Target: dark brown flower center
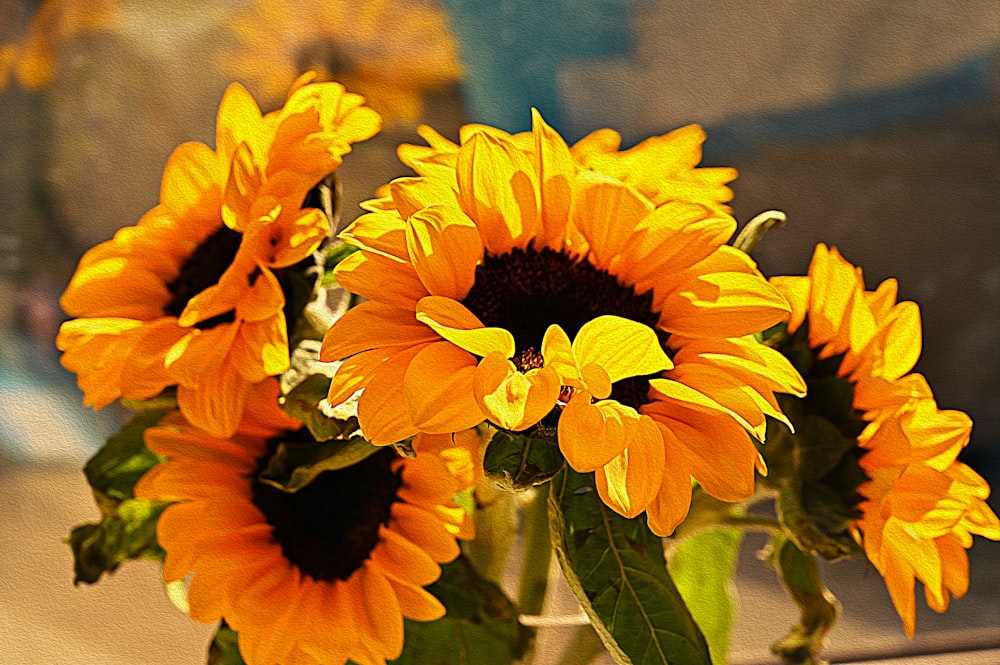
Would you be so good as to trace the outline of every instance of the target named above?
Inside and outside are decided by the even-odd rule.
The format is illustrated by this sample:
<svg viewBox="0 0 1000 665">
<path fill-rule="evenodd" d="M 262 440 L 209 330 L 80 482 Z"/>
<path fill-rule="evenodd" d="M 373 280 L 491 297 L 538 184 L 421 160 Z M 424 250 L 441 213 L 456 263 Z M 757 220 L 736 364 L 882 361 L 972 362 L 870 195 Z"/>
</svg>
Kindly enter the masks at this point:
<svg viewBox="0 0 1000 665">
<path fill-rule="evenodd" d="M 223 225 L 201 243 L 197 247 L 182 265 L 177 277 L 166 285 L 171 295 L 170 301 L 162 307 L 164 315 L 179 317 L 191 299 L 209 287 L 217 283 L 225 271 L 233 262 L 240 246 L 243 235 Z M 210 329 L 220 324 L 234 321 L 235 313 L 231 311 L 200 322 L 195 326 L 200 329 Z"/>
<path fill-rule="evenodd" d="M 392 464 L 397 456 L 390 447 L 371 455 L 361 462 L 342 469 L 324 472 L 299 491 L 289 493 L 255 479 L 253 487 L 253 501 L 274 528 L 273 537 L 281 545 L 284 556 L 304 573 L 317 580 L 345 580 L 367 560 L 379 541 L 378 528 L 389 521 L 391 505 L 398 500 L 397 493 L 402 484 L 401 472 L 393 471 Z M 261 462 L 259 472 L 267 463 L 266 455 Z"/>
<path fill-rule="evenodd" d="M 462 303 L 486 325 L 505 328 L 513 334 L 516 348 L 515 363 L 523 372 L 536 366 L 544 333 L 550 325 L 557 324 L 573 339 L 584 324 L 600 315 L 614 315 L 642 323 L 655 331 L 665 346 L 669 334 L 657 328 L 660 315 L 653 308 L 653 291 L 638 295 L 632 287 L 622 283 L 614 276 L 594 266 L 584 259 L 576 260 L 560 252 L 545 248 L 540 250 L 515 249 L 502 255 L 487 255 L 476 270 L 474 285 Z M 648 401 L 649 377 L 635 377 L 614 383 L 612 398 L 635 408 Z"/>
</svg>

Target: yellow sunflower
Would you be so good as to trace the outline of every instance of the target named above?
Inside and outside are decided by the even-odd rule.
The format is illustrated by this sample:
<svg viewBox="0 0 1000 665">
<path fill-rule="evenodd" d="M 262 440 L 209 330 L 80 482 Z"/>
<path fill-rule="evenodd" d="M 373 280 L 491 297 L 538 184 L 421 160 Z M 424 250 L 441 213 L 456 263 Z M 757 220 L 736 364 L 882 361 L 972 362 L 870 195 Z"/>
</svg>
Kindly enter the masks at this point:
<svg viewBox="0 0 1000 665">
<path fill-rule="evenodd" d="M 122 19 L 122 10 L 117 0 L 45 0 L 34 13 L 27 31 L 22 39 L 0 45 L 0 92 L 6 88 L 9 78 L 13 75 L 21 85 L 27 88 L 40 88 L 51 82 L 56 70 L 55 56 L 60 45 L 74 36 L 85 32 L 107 30 L 118 27 Z"/>
<path fill-rule="evenodd" d="M 806 277 L 774 277 L 770 281 L 787 296 L 792 309 L 782 350 L 795 359 L 809 386 L 809 395 L 801 401 L 804 417 L 823 417 L 857 445 L 825 476 L 811 483 L 838 489 L 848 502 L 846 530 L 862 543 L 866 556 L 882 575 L 909 637 L 913 635 L 915 618 L 914 579 L 923 581 L 928 605 L 940 613 L 946 609 L 950 595 L 961 596 L 969 586 L 967 550 L 974 534 L 1000 540 L 1000 523 L 985 502 L 990 492 L 988 484 L 968 466 L 955 460 L 959 452 L 969 441 L 971 422 L 963 412 L 938 409 L 926 380 L 920 374 L 909 374 L 920 354 L 921 332 L 919 309 L 913 302 L 897 302 L 897 281 L 889 278 L 873 291 L 866 291 L 861 270 L 845 260 L 835 248 L 817 245 Z M 842 405 L 833 397 L 845 390 L 851 399 Z M 809 440 L 800 446 L 801 455 L 809 455 Z"/>
<path fill-rule="evenodd" d="M 298 0 L 256 0 L 229 21 L 239 46 L 220 57 L 220 68 L 271 98 L 276 98 L 301 71 L 316 70 L 326 77 L 332 77 L 366 96 L 368 102 L 390 121 L 415 122 L 422 114 L 424 93 L 441 89 L 463 77 L 457 42 L 451 33 L 445 13 L 433 3 L 408 1 L 391 3 L 384 0 Z"/>
<path fill-rule="evenodd" d="M 308 191 L 338 166 L 352 143 L 368 138 L 378 131 L 379 116 L 336 83 L 310 84 L 305 76 L 294 85 L 283 109 L 263 116 L 249 92 L 234 83 L 226 92 L 219 111 L 216 150 L 195 141 L 181 145 L 168 160 L 162 183 L 160 203 L 133 225 L 85 253 L 60 303 L 73 319 L 63 324 L 57 339 L 64 366 L 77 374 L 86 404 L 100 408 L 120 397 L 142 400 L 156 395 L 168 386 L 177 385 L 178 402 L 187 418 L 210 433 L 225 437 L 236 430 L 250 386 L 287 369 L 289 358 L 284 296 L 278 277 L 281 271 L 309 257 L 329 234 L 329 224 L 321 210 L 301 207 Z"/>
<path fill-rule="evenodd" d="M 938 410 L 933 399 L 913 400 L 885 421 L 871 424 L 857 441 L 867 453 L 860 458 L 860 465 L 870 479 L 857 490 L 866 499 L 859 505 L 862 515 L 857 524 L 867 557 L 884 578 L 891 597 L 908 636 L 913 637 L 915 625 L 915 579 L 923 583 L 927 604 L 938 613 L 946 611 L 951 596 L 962 597 L 969 587 L 969 567 L 966 549 L 971 546 L 973 534 L 1000 541 L 1000 521 L 986 503 L 990 490 L 988 483 L 968 466 L 955 459 L 968 442 L 972 423 L 963 412 Z"/>
<path fill-rule="evenodd" d="M 157 537 L 165 552 L 164 577 L 169 582 L 192 575 L 189 591 L 190 616 L 205 623 L 223 619 L 239 633 L 240 652 L 249 665 L 343 665 L 348 658 L 361 665 L 380 665 L 401 655 L 404 617 L 428 622 L 444 615 L 446 609 L 424 587 L 440 577 L 440 565 L 459 555 L 456 537 L 472 537 L 472 521 L 451 499 L 463 486 L 438 456 L 425 452 L 415 459 L 404 459 L 386 447 L 353 466 L 323 473 L 297 493 L 286 493 L 257 479 L 278 442 L 309 440 L 277 406 L 277 383 L 271 379 L 258 391 L 237 435 L 227 439 L 213 437 L 188 424 L 180 414 L 173 414 L 145 434 L 148 447 L 169 459 L 146 474 L 136 486 L 137 497 L 174 502 L 159 519 Z"/>
<path fill-rule="evenodd" d="M 400 156 L 418 175 L 391 182 L 388 196 L 365 204 L 371 212 L 355 221 L 340 237 L 361 249 L 338 266 L 336 276 L 342 286 L 368 299 L 336 322 L 324 338 L 322 360 L 346 359 L 331 384 L 329 402 L 338 404 L 363 387 L 358 416 L 368 439 L 380 445 L 421 433 L 459 432 L 485 420 L 510 432 L 557 425 L 559 445 L 573 469 L 596 473 L 596 488 L 608 506 L 628 517 L 647 511 L 652 530 L 669 534 L 688 511 L 692 475 L 712 494 L 724 500 L 740 500 L 753 493 L 755 468 L 764 469 L 747 431 L 763 438 L 765 414 L 780 418 L 773 390 L 802 394 L 802 380 L 781 355 L 747 337 L 783 319 L 789 311 L 783 298 L 761 276 L 747 255 L 725 245 L 736 223 L 723 209 L 733 171 L 694 168 L 700 157 L 700 129 L 650 140 L 623 154 L 603 143 L 612 174 L 576 157 L 561 137 L 535 113 L 533 131 L 515 136 L 482 125 L 464 128 L 459 146 L 424 128 L 430 147 L 402 146 Z"/>
</svg>

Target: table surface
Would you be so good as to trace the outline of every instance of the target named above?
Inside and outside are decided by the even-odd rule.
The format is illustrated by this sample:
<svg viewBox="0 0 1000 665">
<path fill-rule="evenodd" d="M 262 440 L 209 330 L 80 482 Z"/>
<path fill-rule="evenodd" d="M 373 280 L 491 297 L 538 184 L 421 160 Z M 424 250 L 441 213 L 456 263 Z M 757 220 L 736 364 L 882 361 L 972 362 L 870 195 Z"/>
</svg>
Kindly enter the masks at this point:
<svg viewBox="0 0 1000 665">
<path fill-rule="evenodd" d="M 0 460 L 0 522 L 4 534 L 0 542 L 0 662 L 26 665 L 202 665 L 214 627 L 194 623 L 174 607 L 164 593 L 157 564 L 145 561 L 129 562 L 94 586 L 72 586 L 72 556 L 64 541 L 73 526 L 97 518 L 97 511 L 79 466 L 23 464 Z M 972 590 L 941 616 L 920 607 L 915 641 L 906 639 L 879 575 L 859 562 L 845 562 L 823 567 L 824 579 L 844 604 L 844 616 L 831 633 L 826 657 L 835 663 L 862 662 L 916 665 L 1000 664 L 1000 544 L 978 539 L 971 552 Z M 738 565 L 739 612 L 731 654 L 732 665 L 767 665 L 775 662 L 767 649 L 795 620 L 797 614 L 776 583 L 773 573 L 754 557 L 764 541 L 750 537 Z M 553 567 L 554 593 L 545 612 L 552 614 L 577 614 L 572 596 Z M 542 631 L 537 648 L 547 656 L 560 650 L 571 629 Z M 609 658 L 597 661 L 603 665 L 613 662 Z"/>
</svg>

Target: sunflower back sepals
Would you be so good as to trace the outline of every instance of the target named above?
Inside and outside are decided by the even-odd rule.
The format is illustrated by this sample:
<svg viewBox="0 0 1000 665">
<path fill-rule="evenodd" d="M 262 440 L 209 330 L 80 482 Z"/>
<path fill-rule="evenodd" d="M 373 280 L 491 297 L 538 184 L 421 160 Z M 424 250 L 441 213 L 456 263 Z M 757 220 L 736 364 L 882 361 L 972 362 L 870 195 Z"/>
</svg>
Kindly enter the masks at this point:
<svg viewBox="0 0 1000 665">
<path fill-rule="evenodd" d="M 144 434 L 147 429 L 156 425 L 169 411 L 161 409 L 140 412 L 111 436 L 87 463 L 84 470 L 101 514 L 100 522 L 80 525 L 74 528 L 66 541 L 72 550 L 74 558 L 74 584 L 97 582 L 104 573 L 113 573 L 123 561 L 139 558 L 162 560 L 164 554 L 157 540 L 156 527 L 159 516 L 169 503 L 133 497 L 135 484 L 147 471 L 160 463 L 162 458 L 147 448 L 144 442 Z"/>
<path fill-rule="evenodd" d="M 609 652 L 618 664 L 665 665 L 672 663 L 711 665 L 709 646 L 668 573 L 661 539 L 650 531 L 643 516 L 627 520 L 610 509 L 599 498 L 592 474 L 581 474 L 565 467 L 552 482 L 549 502 L 551 536 L 557 558 L 570 587 Z"/>
<path fill-rule="evenodd" d="M 825 644 L 825 637 L 835 624 L 841 613 L 841 605 L 831 591 L 823 585 L 815 557 L 803 551 L 791 540 L 781 535 L 776 535 L 769 545 L 767 560 L 775 569 L 787 593 L 799 608 L 800 618 L 786 636 L 772 646 L 772 652 L 788 665 L 823 665 L 827 662 L 818 656 Z"/>
<path fill-rule="evenodd" d="M 560 452 L 556 441 L 546 438 L 502 431 L 495 431 L 486 449 L 483 461 L 484 472 L 488 478 L 502 488 L 517 492 L 528 490 L 536 486 L 547 483 L 565 466 L 565 461 Z"/>
</svg>

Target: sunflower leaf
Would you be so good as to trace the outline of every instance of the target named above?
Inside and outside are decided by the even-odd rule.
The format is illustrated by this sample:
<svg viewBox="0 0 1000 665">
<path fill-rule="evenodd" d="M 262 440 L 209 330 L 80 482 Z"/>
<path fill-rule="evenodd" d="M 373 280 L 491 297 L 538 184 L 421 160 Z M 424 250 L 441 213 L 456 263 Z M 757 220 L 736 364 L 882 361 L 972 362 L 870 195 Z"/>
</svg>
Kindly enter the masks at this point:
<svg viewBox="0 0 1000 665">
<path fill-rule="evenodd" d="M 566 467 L 552 482 L 549 505 L 553 544 L 565 577 L 602 640 L 616 662 L 629 665 L 710 665 L 709 647 L 667 571 L 661 540 L 649 530 L 643 517 L 625 519 L 604 505 L 597 494 L 592 474 L 579 474 Z"/>
<path fill-rule="evenodd" d="M 280 443 L 260 476 L 262 482 L 287 492 L 293 493 L 307 486 L 321 473 L 345 468 L 363 460 L 380 449 L 359 437 L 354 437 L 347 440 L 334 440 L 321 443 Z"/>
<path fill-rule="evenodd" d="M 127 499 L 118 505 L 114 514 L 105 516 L 100 522 L 84 524 L 74 528 L 66 541 L 72 549 L 74 557 L 74 584 L 86 583 L 92 584 L 98 581 L 102 574 L 114 572 L 123 561 L 139 558 L 162 560 L 164 553 L 156 539 L 156 526 L 158 518 L 169 503 L 140 499 Z"/>
<path fill-rule="evenodd" d="M 486 475 L 503 488 L 515 491 L 523 491 L 547 482 L 558 473 L 565 463 L 556 443 L 540 438 L 498 431 L 493 436 L 485 452 L 483 464 Z"/>
<path fill-rule="evenodd" d="M 672 551 L 668 565 L 668 570 L 690 611 L 708 643 L 713 663 L 720 664 L 728 662 L 728 654 L 735 616 L 734 597 L 735 590 L 732 580 L 742 536 L 741 530 L 731 528 L 702 531 L 684 540 Z"/>
<path fill-rule="evenodd" d="M 209 647 L 207 661 L 207 665 L 246 665 L 238 649 L 238 633 L 223 622 L 217 630 Z"/>
<path fill-rule="evenodd" d="M 110 436 L 102 447 L 85 465 L 84 471 L 89 483 L 94 490 L 113 501 L 122 501 L 132 497 L 134 485 L 143 474 L 162 460 L 158 455 L 147 448 L 144 441 L 144 434 L 147 429 L 156 425 L 167 412 L 166 408 L 140 412 L 122 426 L 118 432 Z"/>
<path fill-rule="evenodd" d="M 447 614 L 440 620 L 429 622 L 405 621 L 405 636 L 403 654 L 391 663 L 395 665 L 509 665 L 523 654 L 528 644 L 529 632 L 517 621 L 517 611 L 513 604 L 496 585 L 480 577 L 464 556 L 442 567 L 442 577 L 427 589 L 446 606 Z"/>
</svg>

